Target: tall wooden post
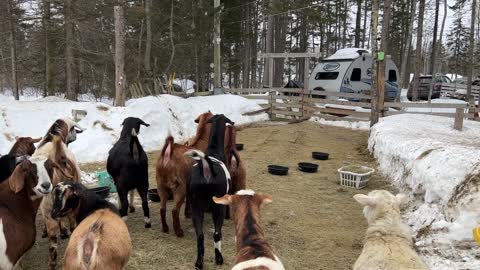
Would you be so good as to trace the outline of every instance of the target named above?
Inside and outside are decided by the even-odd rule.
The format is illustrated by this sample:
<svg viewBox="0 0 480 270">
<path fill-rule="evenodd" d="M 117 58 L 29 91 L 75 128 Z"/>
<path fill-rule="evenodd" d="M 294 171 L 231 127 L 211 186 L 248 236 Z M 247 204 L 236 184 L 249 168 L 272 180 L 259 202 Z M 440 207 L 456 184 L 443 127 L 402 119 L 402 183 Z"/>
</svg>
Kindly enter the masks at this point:
<svg viewBox="0 0 480 270">
<path fill-rule="evenodd" d="M 371 105 L 372 103 L 371 109 L 370 126 L 374 125 L 378 122 L 379 118 L 378 94 L 377 67 L 378 63 L 377 61 L 378 57 L 377 52 L 378 54 L 377 46 L 378 24 L 378 20 L 379 0 L 373 0 L 372 5 L 372 13 L 371 26 L 372 32 L 371 36 L 372 54 L 372 68 L 371 85 L 372 85 L 371 92 Z"/>
<path fill-rule="evenodd" d="M 392 1 L 390 0 L 385 0 L 384 4 L 383 21 L 382 25 L 381 42 L 380 51 L 382 54 L 383 59 L 379 59 L 378 68 L 378 72 L 377 76 L 378 80 L 378 106 L 377 108 L 379 112 L 381 117 L 384 117 L 385 81 L 386 58 L 386 53 L 388 45 L 387 44 L 387 35 L 389 28 L 390 9 Z"/>
<path fill-rule="evenodd" d="M 469 52 L 469 65 L 468 69 L 467 88 L 467 100 L 469 103 L 469 112 L 473 113 L 475 112 L 475 108 L 474 99 L 471 93 L 473 71 L 475 63 L 474 57 L 475 37 L 475 21 L 477 1 L 476 0 L 472 0 L 472 12 L 471 21 L 470 34 L 470 38 L 469 43 L 470 41 Z"/>
<path fill-rule="evenodd" d="M 220 33 L 221 15 L 220 0 L 214 0 L 214 8 L 215 12 L 214 17 L 214 93 L 220 90 L 222 86 L 221 79 L 221 55 L 220 44 L 221 40 Z"/>
</svg>

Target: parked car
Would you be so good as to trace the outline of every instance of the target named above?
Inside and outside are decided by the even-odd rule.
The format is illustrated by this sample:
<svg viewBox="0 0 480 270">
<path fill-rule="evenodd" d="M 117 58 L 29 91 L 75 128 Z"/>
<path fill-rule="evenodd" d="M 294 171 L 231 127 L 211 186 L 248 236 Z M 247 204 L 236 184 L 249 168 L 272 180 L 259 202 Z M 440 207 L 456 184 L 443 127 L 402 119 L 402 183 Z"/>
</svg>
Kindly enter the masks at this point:
<svg viewBox="0 0 480 270">
<path fill-rule="evenodd" d="M 432 81 L 432 75 L 419 75 L 418 98 L 420 100 L 428 100 L 430 85 Z M 443 75 L 437 75 L 434 82 L 432 92 L 431 99 L 439 98 L 441 93 L 442 83 L 453 83 L 447 76 Z M 413 90 L 415 79 L 410 82 L 408 90 L 407 95 L 408 100 L 412 100 L 413 96 Z"/>
</svg>

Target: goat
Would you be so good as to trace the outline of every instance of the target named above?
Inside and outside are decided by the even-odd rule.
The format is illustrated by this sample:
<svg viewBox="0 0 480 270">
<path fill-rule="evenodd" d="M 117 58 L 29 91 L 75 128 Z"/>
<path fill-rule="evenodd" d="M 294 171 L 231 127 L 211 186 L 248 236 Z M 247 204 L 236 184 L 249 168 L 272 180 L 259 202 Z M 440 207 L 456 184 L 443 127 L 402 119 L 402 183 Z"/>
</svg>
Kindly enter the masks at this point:
<svg viewBox="0 0 480 270">
<path fill-rule="evenodd" d="M 198 162 L 191 168 L 191 173 L 187 185 L 187 196 L 192 212 L 192 217 L 197 237 L 197 259 L 195 265 L 196 269 L 203 269 L 204 253 L 204 246 L 203 223 L 204 213 L 207 207 L 211 207 L 215 230 L 213 237 L 215 245 L 215 261 L 217 265 L 223 265 L 223 257 L 221 251 L 222 228 L 225 215 L 225 206 L 221 205 L 213 204 L 212 196 L 221 197 L 228 193 L 231 185 L 231 180 L 229 172 L 225 165 L 224 143 L 225 127 L 227 123 L 234 125 L 234 123 L 222 114 L 214 116 L 206 122 L 212 124 L 208 147 L 205 153 L 198 150 L 189 150 L 185 154 Z"/>
<path fill-rule="evenodd" d="M 127 216 L 127 211 L 129 204 L 127 197 L 130 191 L 130 212 L 134 212 L 134 195 L 133 190 L 136 189 L 141 198 L 144 215 L 144 223 L 145 228 L 150 228 L 151 226 L 147 195 L 149 186 L 148 177 L 148 158 L 139 141 L 138 136 L 140 129 L 140 125 L 150 126 L 139 118 L 129 117 L 122 122 L 123 128 L 120 137 L 109 152 L 107 163 L 107 170 L 114 180 L 120 200 L 120 216 L 126 220 Z"/>
<path fill-rule="evenodd" d="M 236 232 L 236 239 L 237 253 L 232 270 L 256 269 L 273 270 L 285 270 L 281 262 L 265 239 L 264 232 L 260 224 L 260 209 L 262 205 L 273 202 L 271 195 L 258 194 L 251 190 L 240 190 L 234 195 L 226 195 L 220 198 L 213 196 L 213 200 L 216 204 L 229 205 L 232 207 L 234 214 L 234 220 Z"/>
<path fill-rule="evenodd" d="M 61 140 L 68 146 L 68 145 L 76 140 L 76 136 L 78 133 L 82 133 L 85 129 L 81 127 L 75 122 L 71 119 L 67 117 L 67 118 L 58 119 L 54 122 L 45 135 L 39 145 L 38 148 L 42 147 L 45 144 L 52 141 L 54 136 L 60 136 Z"/>
<path fill-rule="evenodd" d="M 7 179 L 13 172 L 15 168 L 16 164 L 28 158 L 27 157 L 32 155 L 36 148 L 35 148 L 34 144 L 40 141 L 42 139 L 33 139 L 30 137 L 15 137 L 16 141 L 8 154 L 0 157 L 0 183 Z"/>
<path fill-rule="evenodd" d="M 235 194 L 235 192 L 246 188 L 246 170 L 244 165 L 236 148 L 236 128 L 233 126 L 227 126 L 225 133 L 225 148 L 226 164 L 232 179 L 232 186 L 229 194 Z M 192 141 L 193 148 L 203 151 L 207 150 L 208 142 L 208 135 L 210 134 L 211 124 L 205 124 L 213 115 L 209 110 L 208 112 L 200 115 L 195 121 L 198 125 L 196 135 Z M 230 215 L 229 207 L 227 205 L 226 218 L 228 219 Z"/>
<path fill-rule="evenodd" d="M 57 184 L 53 192 L 54 196 L 54 205 L 51 215 L 55 217 L 67 216 L 72 213 L 76 216 L 76 220 L 79 224 L 72 234 L 65 252 L 64 265 L 64 270 L 77 270 L 124 269 L 129 259 L 131 252 L 131 239 L 126 224 L 120 217 L 117 208 L 112 204 L 106 200 L 99 197 L 95 192 L 87 190 L 82 184 L 73 182 L 64 182 Z"/>
<path fill-rule="evenodd" d="M 53 186 L 51 183 L 55 170 L 63 171 L 63 167 L 53 160 L 50 156 L 55 156 L 58 148 L 49 148 L 54 152 L 43 155 L 36 155 L 22 161 L 17 165 L 8 180 L 0 184 L 0 269 L 5 270 L 9 270 L 18 265 L 21 258 L 34 244 L 36 236 L 35 218 L 42 198 L 51 192 Z"/>
<path fill-rule="evenodd" d="M 24 156 L 26 155 L 31 156 L 35 152 L 36 148 L 34 144 L 39 142 L 43 139 L 41 138 L 36 138 L 36 139 L 29 137 L 15 137 L 15 141 L 16 140 L 9 153 L 9 155 L 12 155 L 16 157 Z"/>
<path fill-rule="evenodd" d="M 52 141 L 44 144 L 37 149 L 32 156 L 33 157 L 47 155 L 59 165 L 63 170 L 54 169 L 52 180 L 52 184 L 56 185 L 58 183 L 67 180 L 79 182 L 80 180 L 80 170 L 73 154 L 62 140 L 62 136 L 55 136 Z M 68 223 L 70 228 L 70 233 L 74 230 L 76 223 L 72 215 L 61 219 L 56 219 L 51 216 L 51 210 L 53 206 L 53 197 L 50 193 L 42 200 L 40 208 L 42 214 L 45 221 L 46 229 L 43 236 L 47 235 L 49 239 L 49 269 L 56 269 L 57 247 L 57 236 L 60 231 L 60 236 L 64 239 L 68 237 L 68 231 L 64 228 L 64 224 Z M 56 152 L 53 156 L 47 154 L 52 152 Z M 57 149 L 53 151 L 50 149 Z"/>
<path fill-rule="evenodd" d="M 352 197 L 364 207 L 363 212 L 369 226 L 366 232 L 364 247 L 361 254 L 355 263 L 353 269 L 356 270 L 378 270 L 413 269 L 421 270 L 428 269 L 413 248 L 413 243 L 410 228 L 406 224 L 402 222 L 400 212 L 400 206 L 405 196 L 402 194 L 393 195 L 389 192 L 384 190 L 374 190 L 367 195 L 361 194 L 357 194 Z"/>
<path fill-rule="evenodd" d="M 193 149 L 197 149 L 203 145 L 208 139 L 210 129 L 207 125 L 207 121 L 213 116 L 209 111 L 200 115 L 195 121 L 198 125 L 197 130 L 197 135 L 189 146 L 175 143 L 172 136 L 167 137 L 160 156 L 157 162 L 156 171 L 157 190 L 161 201 L 160 213 L 163 232 L 168 233 L 169 228 L 166 222 L 166 207 L 169 194 L 173 193 L 174 201 L 172 212 L 173 225 L 175 233 L 177 237 L 183 237 L 184 233 L 180 224 L 179 213 L 186 196 L 186 184 L 191 168 L 195 162 L 189 158 L 185 157 L 184 153 Z M 185 216 L 189 217 L 190 215 L 188 200 L 185 209 Z"/>
</svg>

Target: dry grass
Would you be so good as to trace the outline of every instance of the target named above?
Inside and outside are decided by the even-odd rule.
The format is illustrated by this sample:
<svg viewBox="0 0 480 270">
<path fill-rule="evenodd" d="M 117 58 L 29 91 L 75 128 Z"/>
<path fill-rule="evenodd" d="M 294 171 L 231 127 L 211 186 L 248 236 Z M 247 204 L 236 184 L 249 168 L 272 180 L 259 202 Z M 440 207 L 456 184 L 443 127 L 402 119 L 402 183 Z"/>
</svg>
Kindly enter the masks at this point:
<svg viewBox="0 0 480 270">
<path fill-rule="evenodd" d="M 361 207 L 352 199 L 353 195 L 359 192 L 365 193 L 373 189 L 389 188 L 378 174 L 372 175 L 368 187 L 361 191 L 339 186 L 336 182 L 336 170 L 342 166 L 354 163 L 376 167 L 369 156 L 356 150 L 367 141 L 367 132 L 330 127 L 305 122 L 300 124 L 291 125 L 248 128 L 238 133 L 238 143 L 245 143 L 245 149 L 239 153 L 247 165 L 248 187 L 258 191 L 273 195 L 273 203 L 262 209 L 262 222 L 267 238 L 287 269 L 299 270 L 304 269 L 350 269 L 361 251 L 366 224 Z M 181 220 L 186 233 L 185 238 L 179 239 L 172 233 L 166 235 L 160 231 L 159 203 L 150 203 L 153 229 L 144 229 L 141 208 L 137 207 L 137 211 L 129 217 L 128 224 L 133 241 L 133 251 L 127 269 L 193 269 L 196 253 L 195 235 L 190 220 Z M 211 218 L 207 214 L 204 229 L 206 241 L 205 269 L 230 269 L 235 254 L 234 229 L 231 221 L 226 221 L 223 228 L 225 265 L 221 267 L 214 266 L 214 259 Z M 25 269 L 46 269 L 48 257 L 47 241 L 37 236 L 37 242 L 25 259 L 23 265 Z M 290 169 L 288 176 L 274 176 L 266 173 L 267 164 L 289 165 Z M 295 165 L 301 161 L 313 162 L 320 165 L 318 173 L 309 174 L 298 171 Z M 155 164 L 159 152 L 149 154 L 150 168 L 150 184 L 155 185 Z M 311 160 L 311 151 L 330 152 L 330 160 L 324 161 Z M 97 170 L 102 164 L 90 164 L 82 168 Z M 62 257 L 66 241 L 60 241 L 59 257 Z M 171 215 L 169 210 L 168 219 L 171 228 Z"/>
</svg>

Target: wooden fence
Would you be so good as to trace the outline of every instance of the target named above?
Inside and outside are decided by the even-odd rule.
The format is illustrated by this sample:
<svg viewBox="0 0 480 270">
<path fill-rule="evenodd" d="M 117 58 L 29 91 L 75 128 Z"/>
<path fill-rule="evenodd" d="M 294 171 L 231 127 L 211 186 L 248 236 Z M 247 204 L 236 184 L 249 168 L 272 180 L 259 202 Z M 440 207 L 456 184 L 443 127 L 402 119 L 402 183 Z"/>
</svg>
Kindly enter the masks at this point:
<svg viewBox="0 0 480 270">
<path fill-rule="evenodd" d="M 441 91 L 442 95 L 442 96 L 449 97 L 454 97 L 456 98 L 461 97 L 465 95 L 467 91 L 467 85 L 465 84 L 451 83 L 442 83 Z M 471 92 L 472 90 L 472 95 L 476 101 L 477 100 L 478 100 L 480 92 L 480 86 L 478 86 L 472 85 Z M 461 91 L 456 91 L 459 90 Z"/>
<path fill-rule="evenodd" d="M 313 116 L 320 116 L 326 119 L 333 120 L 356 121 L 369 121 L 371 105 L 371 96 L 366 94 L 331 92 L 310 90 L 291 88 L 262 88 L 248 89 L 234 88 L 232 89 L 225 89 L 228 93 L 240 95 L 247 98 L 264 101 L 261 105 L 264 109 L 259 111 L 267 111 L 270 115 L 271 119 L 281 119 L 288 120 L 306 118 Z M 468 104 L 451 103 L 401 102 L 384 102 L 385 109 L 384 114 L 386 116 L 406 113 L 419 114 L 426 114 L 458 118 L 461 112 L 460 118 L 473 118 L 474 115 L 468 113 Z M 438 109 L 451 109 L 452 112 L 438 112 Z"/>
</svg>

